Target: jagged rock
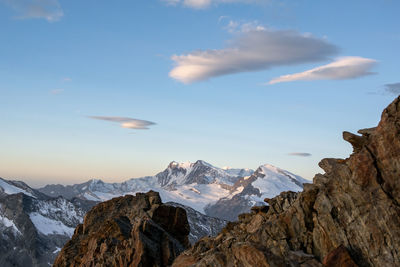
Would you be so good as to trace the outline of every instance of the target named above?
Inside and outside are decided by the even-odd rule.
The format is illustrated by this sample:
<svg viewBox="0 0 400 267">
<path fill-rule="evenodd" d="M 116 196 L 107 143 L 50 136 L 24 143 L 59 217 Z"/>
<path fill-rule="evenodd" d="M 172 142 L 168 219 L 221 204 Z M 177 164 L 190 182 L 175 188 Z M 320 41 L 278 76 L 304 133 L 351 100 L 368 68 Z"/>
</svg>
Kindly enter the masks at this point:
<svg viewBox="0 0 400 267">
<path fill-rule="evenodd" d="M 353 147 L 353 152 L 359 152 L 365 144 L 367 140 L 366 136 L 359 136 L 349 132 L 345 131 L 343 133 L 343 139 L 349 142 Z"/>
<path fill-rule="evenodd" d="M 323 262 L 324 266 L 329 267 L 359 267 L 357 266 L 359 265 L 355 264 L 347 250 L 343 245 L 340 245 L 339 247 L 335 249 L 326 256 L 323 260 Z"/>
<path fill-rule="evenodd" d="M 256 213 L 254 214 L 261 213 L 267 213 L 269 208 L 269 206 L 254 206 L 251 208 L 251 212 Z"/>
<path fill-rule="evenodd" d="M 298 193 L 294 192 L 286 191 L 288 192 L 283 192 L 279 195 L 277 197 L 270 199 L 269 197 L 263 200 L 269 204 L 269 210 L 270 208 L 272 213 L 273 212 L 277 214 L 282 212 L 292 205 L 292 203 L 296 200 Z"/>
<path fill-rule="evenodd" d="M 134 196 L 129 195 L 117 198 L 99 204 L 85 215 L 84 223 L 76 228 L 73 237 L 63 248 L 55 261 L 54 266 L 168 266 L 183 250 L 189 246 L 188 236 L 189 228 L 185 210 L 179 207 L 175 207 L 162 204 L 158 192 L 149 191 L 148 193 L 138 193 Z"/>
<path fill-rule="evenodd" d="M 354 146 L 354 152 L 348 159 L 323 159 L 319 165 L 325 170 L 325 174 L 317 174 L 312 184 L 305 184 L 303 192 L 297 194 L 285 192 L 272 199 L 266 199 L 271 206 L 267 213 L 251 213 L 247 215 L 240 215 L 238 222 L 228 224 L 216 238 L 203 238 L 190 249 L 182 253 L 175 261 L 173 266 L 249 266 L 253 264 L 260 266 L 320 266 L 323 259 L 328 256 L 330 266 L 340 266 L 341 261 L 350 262 L 343 251 L 344 247 L 350 258 L 359 266 L 400 266 L 400 96 L 384 110 L 379 125 L 375 128 L 360 131 L 362 137 L 344 133 L 346 139 Z M 308 259 L 300 252 L 311 256 Z M 337 259 L 328 255 L 338 255 Z M 343 247 L 335 251 L 341 244 Z"/>
</svg>

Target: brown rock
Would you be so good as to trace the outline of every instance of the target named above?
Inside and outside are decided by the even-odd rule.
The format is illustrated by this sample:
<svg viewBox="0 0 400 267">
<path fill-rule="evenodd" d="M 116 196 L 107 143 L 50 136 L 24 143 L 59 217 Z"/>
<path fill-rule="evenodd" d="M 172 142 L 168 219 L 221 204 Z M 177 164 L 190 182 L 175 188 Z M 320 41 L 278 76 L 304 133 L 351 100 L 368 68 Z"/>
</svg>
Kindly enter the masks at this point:
<svg viewBox="0 0 400 267">
<path fill-rule="evenodd" d="M 173 261 L 189 244 L 188 240 L 189 228 L 185 210 L 181 208 L 163 205 L 158 193 L 151 191 L 145 194 L 140 192 L 134 196 L 129 195 L 113 199 L 99 204 L 85 215 L 84 224 L 77 227 L 72 238 L 63 248 L 55 261 L 54 266 L 166 266 L 171 265 Z"/>
<path fill-rule="evenodd" d="M 346 131 L 344 132 L 343 133 L 343 139 L 349 142 L 353 147 L 353 152 L 357 152 L 361 151 L 362 147 L 366 144 L 367 138 L 366 138 L 363 136 L 359 136 Z"/>
<path fill-rule="evenodd" d="M 255 213 L 267 213 L 269 209 L 269 206 L 253 206 L 251 209 L 252 212 Z"/>
<path fill-rule="evenodd" d="M 236 259 L 240 259 L 240 262 L 242 266 L 249 267 L 257 266 L 262 267 L 268 267 L 272 266 L 268 263 L 268 259 L 267 256 L 263 251 L 258 249 L 250 244 L 235 244 L 232 249 L 233 254 Z"/>
<path fill-rule="evenodd" d="M 346 248 L 342 245 L 339 246 L 339 247 L 335 249 L 326 256 L 323 260 L 323 262 L 324 266 L 329 267 L 358 267 L 358 265 L 354 263 Z"/>
</svg>

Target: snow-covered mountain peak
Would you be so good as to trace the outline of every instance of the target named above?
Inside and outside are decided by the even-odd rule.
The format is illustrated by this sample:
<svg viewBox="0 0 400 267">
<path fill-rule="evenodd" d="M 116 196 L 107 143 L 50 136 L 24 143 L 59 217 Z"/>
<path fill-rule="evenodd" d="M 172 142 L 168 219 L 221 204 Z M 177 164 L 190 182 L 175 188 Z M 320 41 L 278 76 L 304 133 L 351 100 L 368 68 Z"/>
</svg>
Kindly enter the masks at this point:
<svg viewBox="0 0 400 267">
<path fill-rule="evenodd" d="M 222 198 L 217 202 L 205 207 L 206 214 L 229 220 L 235 220 L 238 214 L 249 211 L 251 206 L 258 205 L 265 205 L 264 199 L 273 197 L 284 191 L 291 191 L 298 192 L 303 190 L 303 183 L 309 182 L 301 177 L 269 164 L 265 164 L 258 167 L 256 171 L 250 175 L 246 175 L 239 179 L 230 190 L 228 195 Z"/>
<path fill-rule="evenodd" d="M 266 164 L 259 166 L 259 168 L 255 171 L 258 173 L 266 175 L 273 173 L 275 174 L 283 172 L 283 170 L 270 164 Z"/>
<path fill-rule="evenodd" d="M 1 194 L 2 193 L 8 195 L 14 194 L 23 193 L 34 198 L 36 198 L 36 196 L 34 196 L 34 192 L 24 183 L 19 181 L 8 181 L 1 178 L 0 179 L 0 196 Z"/>
<path fill-rule="evenodd" d="M 290 172 L 274 166 L 269 164 L 266 164 L 262 165 L 257 169 L 255 173 L 258 174 L 264 175 L 264 179 L 267 178 L 272 178 L 281 177 L 301 187 L 303 183 L 306 183 L 311 182 L 301 177 Z"/>
<path fill-rule="evenodd" d="M 229 185 L 230 186 L 234 184 L 239 177 L 250 175 L 254 172 L 248 169 L 224 169 L 216 167 L 202 160 L 198 160 L 193 163 L 188 162 L 180 163 L 174 161 L 169 164 L 167 169 L 160 173 L 156 175 L 158 179 L 159 184 L 163 187 L 167 186 L 171 188 L 174 188 L 179 185 L 198 184 L 209 184 L 213 183 Z"/>
<path fill-rule="evenodd" d="M 202 160 L 197 160 L 195 163 L 187 161 L 185 162 L 180 162 L 172 161 L 168 166 L 169 169 L 176 169 L 176 168 L 180 169 L 184 169 L 188 170 L 193 168 L 197 166 L 206 166 L 212 168 L 217 168 L 212 165 Z"/>
<path fill-rule="evenodd" d="M 212 168 L 218 168 L 214 166 L 213 165 L 202 160 L 198 160 L 193 164 L 196 166 L 206 166 Z"/>
<path fill-rule="evenodd" d="M 192 168 L 190 167 L 194 164 L 190 162 L 189 161 L 181 163 L 174 161 L 172 161 L 168 166 L 169 169 L 174 169 L 176 168 L 185 169 Z"/>
<path fill-rule="evenodd" d="M 104 182 L 100 179 L 91 179 L 90 181 L 89 179 L 90 185 L 103 184 Z"/>
<path fill-rule="evenodd" d="M 95 190 L 99 188 L 100 187 L 102 187 L 103 182 L 99 179 L 91 179 L 88 183 L 87 187 L 84 189 L 83 190 L 87 189 L 91 190 Z"/>
</svg>

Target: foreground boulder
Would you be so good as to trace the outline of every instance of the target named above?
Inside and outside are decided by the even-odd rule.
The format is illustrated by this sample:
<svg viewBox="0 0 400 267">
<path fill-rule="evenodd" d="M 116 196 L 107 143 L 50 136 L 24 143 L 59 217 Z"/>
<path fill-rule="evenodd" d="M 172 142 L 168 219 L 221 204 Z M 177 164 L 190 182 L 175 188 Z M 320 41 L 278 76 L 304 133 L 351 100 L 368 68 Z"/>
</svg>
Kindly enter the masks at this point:
<svg viewBox="0 0 400 267">
<path fill-rule="evenodd" d="M 352 144 L 354 152 L 348 159 L 325 159 L 320 162 L 320 166 L 326 173 L 314 176 L 313 184 L 306 184 L 302 193 L 285 192 L 272 199 L 266 199 L 270 206 L 268 209 L 256 208 L 249 214 L 240 215 L 238 222 L 228 224 L 216 238 L 203 238 L 190 249 L 181 254 L 175 261 L 173 266 L 378 266 L 400 266 L 400 98 L 398 98 L 384 110 L 379 125 L 375 128 L 360 130 L 358 135 L 345 132 L 343 137 Z"/>
<path fill-rule="evenodd" d="M 134 196 L 129 195 L 117 198 L 98 204 L 86 215 L 83 223 L 76 228 L 72 239 L 63 247 L 53 266 L 166 266 L 171 265 L 174 259 L 189 246 L 188 236 L 189 228 L 185 210 L 181 208 L 162 204 L 158 193 L 151 191 L 147 193 L 138 193 Z"/>
</svg>

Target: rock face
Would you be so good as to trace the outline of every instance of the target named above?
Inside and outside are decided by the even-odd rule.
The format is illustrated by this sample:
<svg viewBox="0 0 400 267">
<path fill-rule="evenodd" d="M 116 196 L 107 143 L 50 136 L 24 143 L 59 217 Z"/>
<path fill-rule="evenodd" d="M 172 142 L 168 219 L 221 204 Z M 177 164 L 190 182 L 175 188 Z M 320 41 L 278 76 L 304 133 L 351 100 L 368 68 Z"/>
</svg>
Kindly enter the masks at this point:
<svg viewBox="0 0 400 267">
<path fill-rule="evenodd" d="M 158 193 L 150 191 L 146 193 L 138 193 L 134 196 L 129 195 L 117 198 L 98 204 L 85 216 L 84 223 L 77 227 L 72 238 L 63 248 L 55 261 L 54 266 L 166 266 L 171 265 L 174 259 L 189 246 L 188 236 L 189 228 L 185 210 L 181 208 L 162 204 Z"/>
<path fill-rule="evenodd" d="M 313 184 L 306 184 L 302 193 L 283 193 L 272 199 L 265 199 L 271 205 L 268 210 L 254 209 L 253 213 L 240 215 L 238 222 L 228 224 L 216 238 L 203 238 L 190 249 L 181 254 L 175 261 L 174 266 L 322 266 L 322 260 L 329 266 L 400 266 L 400 96 L 384 110 L 379 125 L 375 128 L 360 130 L 360 135 L 345 133 L 343 137 L 353 145 L 354 152 L 348 159 L 325 159 L 320 162 L 320 166 L 326 173 L 314 176 Z M 340 265 L 340 261 L 349 265 Z"/>
</svg>

